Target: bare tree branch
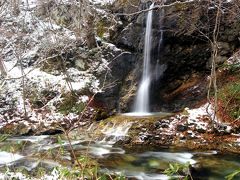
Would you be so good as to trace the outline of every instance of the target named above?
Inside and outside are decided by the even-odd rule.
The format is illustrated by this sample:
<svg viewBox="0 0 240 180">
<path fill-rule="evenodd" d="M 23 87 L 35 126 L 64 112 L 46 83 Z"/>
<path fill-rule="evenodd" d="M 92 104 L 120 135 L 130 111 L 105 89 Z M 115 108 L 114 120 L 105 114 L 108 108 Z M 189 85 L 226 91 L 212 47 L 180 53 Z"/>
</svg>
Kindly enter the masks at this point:
<svg viewBox="0 0 240 180">
<path fill-rule="evenodd" d="M 117 13 L 114 15 L 129 16 L 137 15 L 139 14 L 153 10 L 156 10 L 164 8 L 171 7 L 177 5 L 191 4 L 194 2 L 192 1 L 188 1 L 180 2 L 182 1 L 177 1 L 170 4 L 167 4 L 157 5 L 152 8 L 150 8 L 138 11 L 133 13 L 128 13 L 130 14 L 126 13 Z"/>
</svg>

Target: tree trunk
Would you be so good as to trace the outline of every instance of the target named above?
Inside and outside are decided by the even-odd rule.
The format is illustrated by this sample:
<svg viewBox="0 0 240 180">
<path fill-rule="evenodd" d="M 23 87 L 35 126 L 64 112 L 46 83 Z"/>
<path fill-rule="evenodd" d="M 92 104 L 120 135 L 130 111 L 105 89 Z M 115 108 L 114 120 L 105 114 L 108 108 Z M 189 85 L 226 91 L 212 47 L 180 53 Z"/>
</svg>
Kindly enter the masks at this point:
<svg viewBox="0 0 240 180">
<path fill-rule="evenodd" d="M 7 76 L 7 74 L 4 63 L 3 62 L 1 55 L 0 57 L 0 69 L 1 75 L 5 76 L 3 77 Z"/>
<path fill-rule="evenodd" d="M 97 46 L 95 38 L 95 18 L 92 11 L 90 7 L 90 4 L 88 0 L 80 0 L 79 5 L 79 15 L 78 30 L 77 34 L 80 38 L 82 37 L 84 41 L 86 41 L 88 48 L 93 48 Z"/>
<path fill-rule="evenodd" d="M 12 0 L 12 4 L 13 14 L 14 16 L 18 16 L 20 12 L 20 6 L 19 8 L 20 3 L 19 0 Z"/>
<path fill-rule="evenodd" d="M 93 48 L 97 46 L 95 36 L 95 25 L 94 16 L 92 14 L 88 13 L 86 19 L 85 35 L 86 42 L 88 47 L 91 48 Z"/>
</svg>

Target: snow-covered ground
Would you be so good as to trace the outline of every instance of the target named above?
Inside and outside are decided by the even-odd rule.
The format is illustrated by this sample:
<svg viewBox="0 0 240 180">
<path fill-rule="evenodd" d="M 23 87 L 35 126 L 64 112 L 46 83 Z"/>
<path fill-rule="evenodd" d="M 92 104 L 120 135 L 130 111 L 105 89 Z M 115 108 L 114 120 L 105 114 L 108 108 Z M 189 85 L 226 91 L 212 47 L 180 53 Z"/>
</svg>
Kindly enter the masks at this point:
<svg viewBox="0 0 240 180">
<path fill-rule="evenodd" d="M 94 4 L 106 5 L 107 4 L 111 4 L 116 0 L 90 0 L 90 2 L 92 2 Z"/>
<path fill-rule="evenodd" d="M 85 89 L 87 89 L 93 94 L 101 90 L 99 81 L 88 69 L 87 71 L 83 71 L 74 66 L 67 68 L 65 73 L 61 72 L 56 73 L 47 71 L 41 67 L 43 63 L 47 63 L 48 58 L 52 58 L 46 52 L 57 49 L 59 54 L 69 51 L 63 48 L 68 47 L 74 47 L 76 40 L 75 33 L 71 30 L 55 24 L 53 20 L 36 16 L 34 12 L 35 8 L 42 2 L 39 0 L 22 0 L 20 7 L 20 13 L 16 16 L 12 14 L 10 4 L 6 3 L 5 6 L 6 6 L 5 10 L 1 12 L 2 22 L 0 29 L 1 35 L 0 40 L 0 44 L 2 48 L 2 57 L 4 66 L 7 73 L 6 77 L 1 77 L 0 88 L 0 128 L 11 121 L 15 122 L 23 119 L 23 115 L 27 110 L 28 118 L 33 121 L 44 122 L 61 121 L 68 118 L 70 119 L 76 119 L 79 115 L 72 113 L 64 115 L 56 111 L 56 105 L 62 102 L 62 94 L 66 94 L 71 91 L 80 92 Z M 24 97 L 24 92 L 33 92 L 40 93 L 44 91 L 53 92 L 57 94 L 41 108 L 41 111 L 45 111 L 45 114 L 41 113 L 39 109 L 34 109 L 28 97 Z M 93 62 L 92 69 L 90 71 L 95 71 L 98 67 L 103 70 L 107 68 L 108 63 L 104 58 L 99 62 Z M 79 96 L 79 102 L 86 103 L 89 99 L 87 95 Z M 9 114 L 9 110 L 13 110 L 14 113 Z M 60 1 L 64 3 L 69 1 Z M 58 55 L 52 54 L 53 57 Z"/>
</svg>

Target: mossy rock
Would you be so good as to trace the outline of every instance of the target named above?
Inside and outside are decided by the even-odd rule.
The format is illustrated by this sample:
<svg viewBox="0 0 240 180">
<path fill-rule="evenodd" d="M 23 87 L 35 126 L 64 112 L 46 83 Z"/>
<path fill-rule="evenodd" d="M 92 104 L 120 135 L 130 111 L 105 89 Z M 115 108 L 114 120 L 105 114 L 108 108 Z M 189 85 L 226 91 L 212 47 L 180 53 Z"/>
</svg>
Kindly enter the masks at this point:
<svg viewBox="0 0 240 180">
<path fill-rule="evenodd" d="M 66 115 L 70 113 L 74 113 L 78 114 L 82 112 L 85 106 L 85 103 L 79 101 L 78 96 L 70 93 L 63 95 L 63 99 L 61 103 L 62 104 L 59 104 L 57 108 L 59 112 Z"/>
<path fill-rule="evenodd" d="M 56 57 L 52 58 L 47 59 L 49 60 L 44 61 L 40 69 L 41 70 L 45 72 L 50 73 L 50 74 L 54 72 L 59 71 L 59 73 L 63 70 L 65 66 L 63 61 L 61 57 Z"/>
<path fill-rule="evenodd" d="M 105 33 L 106 33 L 108 27 L 106 23 L 107 22 L 105 22 L 102 20 L 100 20 L 97 24 L 97 28 L 96 32 L 97 30 L 97 35 L 101 38 L 103 38 L 104 34 Z"/>
<path fill-rule="evenodd" d="M 99 121 L 105 119 L 109 117 L 108 113 L 104 110 L 102 109 L 98 109 L 94 117 L 95 122 L 96 121 Z"/>
<path fill-rule="evenodd" d="M 33 108 L 37 108 L 35 109 L 41 108 L 57 95 L 59 93 L 56 91 L 51 91 L 46 89 L 42 90 L 42 91 L 34 87 L 33 87 L 26 92 L 26 97 L 29 101 L 29 102 Z"/>
<path fill-rule="evenodd" d="M 8 124 L 4 126 L 4 127 L 0 129 L 0 134 L 4 134 L 19 135 L 25 135 L 27 134 L 31 131 L 31 127 L 28 125 L 24 123 L 17 123 L 19 124 L 10 123 L 12 124 Z"/>
</svg>

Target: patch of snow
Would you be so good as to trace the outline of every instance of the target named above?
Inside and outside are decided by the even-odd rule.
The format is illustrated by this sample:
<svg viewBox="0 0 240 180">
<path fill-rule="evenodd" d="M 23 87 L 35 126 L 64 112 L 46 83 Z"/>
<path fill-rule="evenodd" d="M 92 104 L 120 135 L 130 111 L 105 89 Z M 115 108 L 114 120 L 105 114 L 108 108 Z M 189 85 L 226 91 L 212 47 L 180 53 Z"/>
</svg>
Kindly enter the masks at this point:
<svg viewBox="0 0 240 180">
<path fill-rule="evenodd" d="M 72 113 L 65 115 L 55 112 L 56 108 L 55 106 L 56 102 L 61 102 L 61 93 L 65 93 L 70 91 L 70 88 L 63 75 L 55 76 L 42 71 L 38 68 L 33 69 L 27 68 L 23 71 L 27 74 L 25 78 L 26 82 L 26 87 L 35 87 L 40 92 L 45 89 L 51 91 L 60 92 L 54 98 L 50 100 L 44 105 L 50 112 L 44 114 L 38 113 L 33 109 L 32 109 L 30 104 L 26 99 L 25 103 L 25 107 L 28 113 L 29 118 L 34 121 L 43 121 L 48 124 L 47 122 L 56 121 L 60 121 L 69 118 L 69 120 L 73 120 L 78 118 L 78 115 Z M 13 80 L 6 81 L 5 86 L 5 96 L 7 102 L 14 102 L 17 108 L 20 113 L 24 113 L 24 102 L 22 94 L 22 79 L 15 79 Z M 75 82 L 70 82 L 72 90 L 80 90 L 84 88 L 89 88 L 94 92 L 99 92 L 99 81 L 95 79 L 90 75 L 82 75 L 80 76 L 73 74 L 78 71 L 73 71 L 75 72 L 69 73 L 72 77 L 76 76 Z M 21 77 L 21 73 L 19 67 L 15 66 L 13 69 L 13 64 L 10 62 L 5 62 L 6 66 L 8 70 L 8 78 L 17 78 Z M 88 96 L 81 96 L 78 101 L 86 102 L 89 100 Z M 19 120 L 21 119 L 19 116 Z M 17 118 L 14 119 L 17 120 Z"/>
<path fill-rule="evenodd" d="M 18 154 L 9 153 L 4 151 L 0 151 L 0 165 L 2 165 L 7 164 L 12 162 L 23 158 L 25 156 L 22 156 Z"/>
<path fill-rule="evenodd" d="M 20 180 L 30 180 L 30 179 L 30 178 L 29 178 L 20 172 L 7 172 L 5 173 L 0 173 L 0 179 L 3 180 L 17 179 Z M 31 177 L 31 180 L 32 180 L 32 179 Z"/>
<path fill-rule="evenodd" d="M 92 2 L 94 4 L 104 5 L 108 4 L 112 4 L 115 0 L 90 0 L 90 2 Z"/>
<path fill-rule="evenodd" d="M 18 78 L 22 76 L 22 74 L 21 70 L 19 66 L 17 66 L 17 61 L 13 61 L 9 62 L 10 61 L 6 62 L 6 61 L 4 62 L 7 73 L 7 74 L 9 77 L 10 78 Z"/>
<path fill-rule="evenodd" d="M 60 179 L 60 172 L 55 168 L 54 168 L 50 175 L 45 175 L 40 179 L 43 180 L 56 180 Z"/>
<path fill-rule="evenodd" d="M 109 49 L 115 52 L 121 52 L 122 50 L 116 47 L 117 46 L 111 43 L 105 42 L 102 43 Z"/>
<path fill-rule="evenodd" d="M 38 18 L 34 12 L 36 9 L 43 1 L 39 0 L 21 0 L 20 11 L 19 16 L 12 16 L 12 9 L 8 7 L 9 3 L 5 3 L 1 15 L 4 13 L 0 29 L 2 33 L 0 38 L 0 42 L 3 47 L 2 50 L 3 59 L 7 72 L 7 76 L 3 83 L 1 83 L 1 88 L 0 101 L 6 103 L 0 107 L 0 128 L 4 127 L 7 123 L 16 122 L 23 119 L 23 115 L 26 107 L 27 114 L 30 120 L 36 122 L 34 125 L 24 121 L 20 122 L 24 124 L 25 123 L 33 129 L 37 129 L 42 123 L 46 126 L 50 126 L 54 122 L 58 121 L 58 123 L 68 120 L 71 122 L 76 120 L 80 116 L 74 113 L 69 113 L 67 116 L 57 112 L 56 104 L 60 104 L 63 100 L 61 94 L 67 93 L 72 90 L 76 91 L 80 91 L 83 89 L 88 89 L 93 93 L 101 92 L 99 80 L 91 73 L 96 71 L 96 68 L 101 73 L 100 69 L 103 71 L 107 69 L 109 62 L 103 58 L 102 61 L 94 61 L 95 65 L 91 66 L 91 70 L 83 72 L 75 68 L 68 68 L 67 71 L 70 83 L 66 82 L 67 76 L 60 72 L 55 75 L 45 72 L 39 68 L 40 63 L 44 61 L 45 56 L 50 48 L 54 49 L 55 47 L 61 50 L 60 48 L 73 45 L 76 41 L 76 37 L 73 31 L 58 25 L 44 17 Z M 54 96 L 50 100 L 44 101 L 43 107 L 34 109 L 32 106 L 30 98 L 24 100 L 23 95 L 23 87 L 22 74 L 24 74 L 25 86 L 27 90 L 36 91 L 37 95 L 45 91 L 54 92 Z M 86 103 L 90 98 L 87 96 L 80 96 L 79 101 Z M 58 3 L 73 3 L 69 0 L 54 0 Z M 98 3 L 111 3 L 112 1 L 98 1 Z M 23 72 L 22 72 L 19 60 L 22 60 Z M 118 51 L 118 49 L 112 45 L 108 46 Z"/>
<path fill-rule="evenodd" d="M 199 118 L 199 116 L 206 115 L 208 115 L 207 110 L 207 106 L 208 108 L 209 104 L 206 104 L 198 108 L 194 109 L 187 109 L 187 111 L 189 114 L 189 120 L 193 119 L 195 120 Z"/>
<path fill-rule="evenodd" d="M 208 123 L 207 122 L 203 122 L 201 119 L 201 117 L 206 116 L 210 117 L 209 116 L 213 119 L 214 115 L 214 113 L 212 105 L 208 103 L 207 103 L 202 106 L 198 108 L 194 109 L 190 109 L 186 108 L 185 110 L 187 111 L 188 115 L 188 124 L 190 124 L 192 123 L 197 125 L 196 129 L 202 129 L 206 130 L 208 125 Z M 219 122 L 219 121 L 216 116 L 214 120 L 217 122 Z"/>
<path fill-rule="evenodd" d="M 200 138 L 202 136 L 196 135 L 196 133 L 191 130 L 188 130 L 187 132 L 189 137 L 194 138 L 199 137 Z"/>
<path fill-rule="evenodd" d="M 34 8 L 38 5 L 38 1 L 40 0 L 21 0 L 22 4 L 23 7 L 26 8 Z"/>
<path fill-rule="evenodd" d="M 89 97 L 85 95 L 84 95 L 80 97 L 79 96 L 80 101 L 84 103 L 87 103 L 89 101 Z"/>
<path fill-rule="evenodd" d="M 39 88 L 47 88 L 49 87 L 58 88 L 54 90 L 61 90 L 70 91 L 68 84 L 69 83 L 65 80 L 65 76 L 63 75 L 55 76 L 42 71 L 38 68 L 36 68 L 27 75 L 27 78 L 34 83 L 38 83 Z M 87 87 L 87 85 L 91 83 L 91 79 L 85 77 L 85 79 L 79 79 L 79 81 L 77 82 L 70 82 L 71 86 L 72 86 L 73 90 L 80 90 L 86 87 Z"/>
</svg>

